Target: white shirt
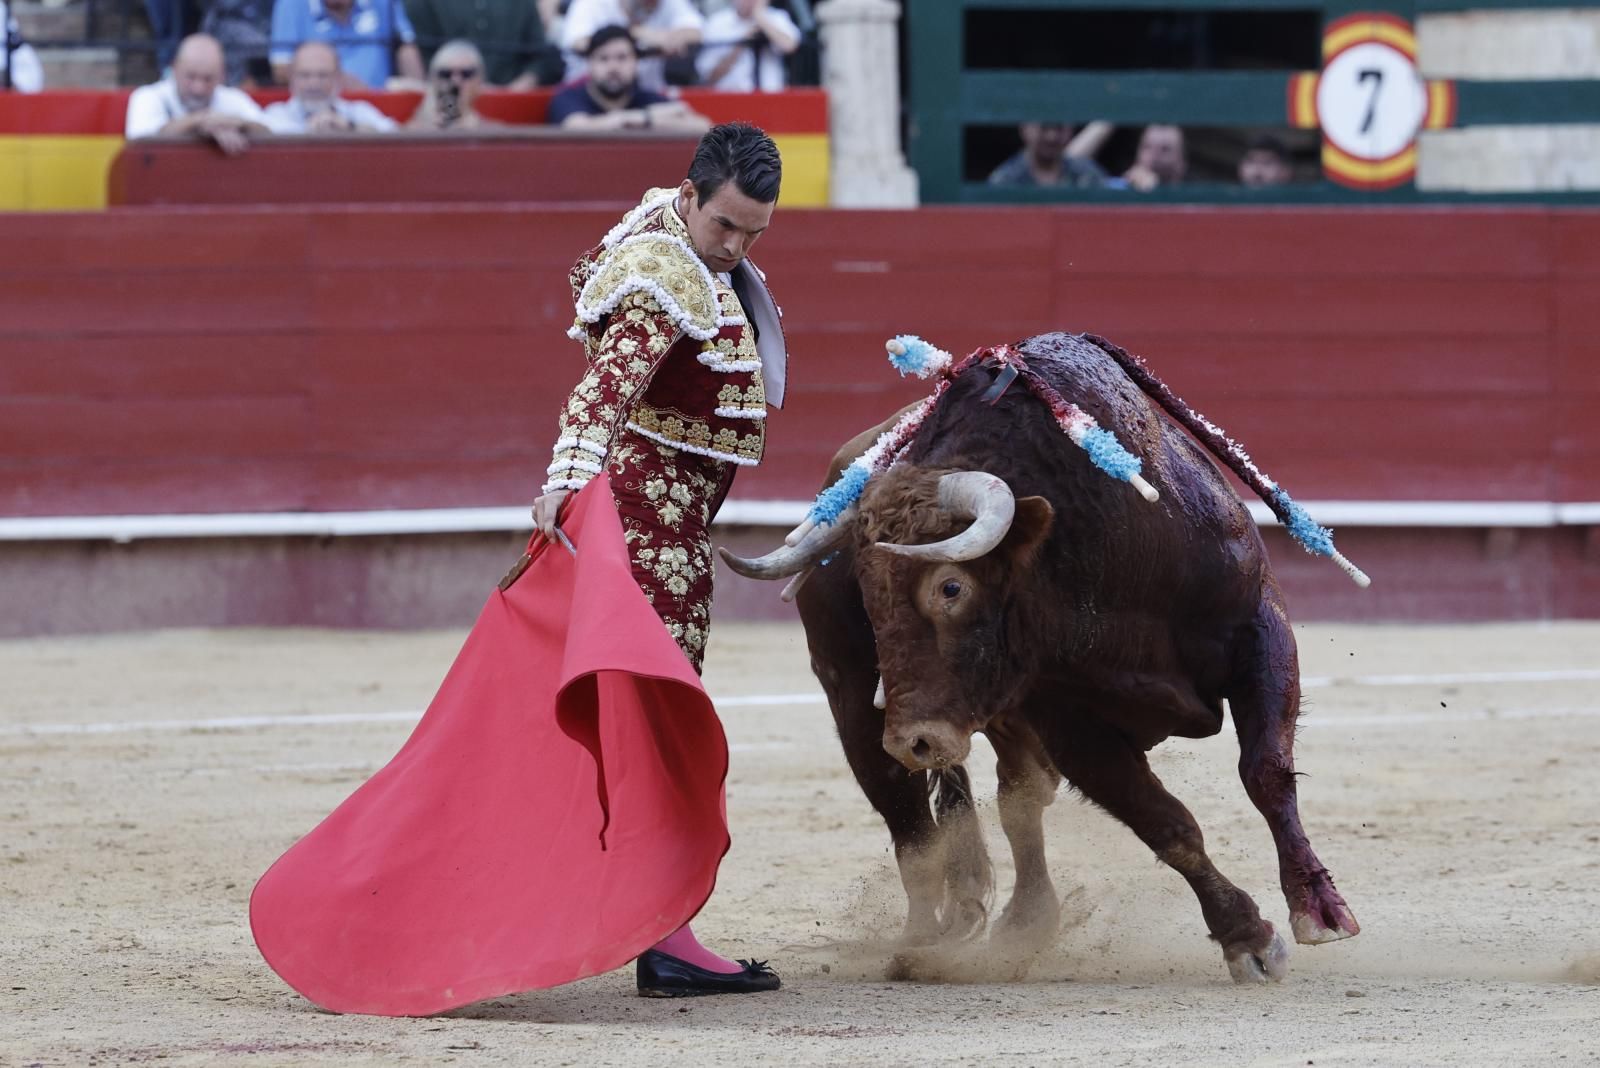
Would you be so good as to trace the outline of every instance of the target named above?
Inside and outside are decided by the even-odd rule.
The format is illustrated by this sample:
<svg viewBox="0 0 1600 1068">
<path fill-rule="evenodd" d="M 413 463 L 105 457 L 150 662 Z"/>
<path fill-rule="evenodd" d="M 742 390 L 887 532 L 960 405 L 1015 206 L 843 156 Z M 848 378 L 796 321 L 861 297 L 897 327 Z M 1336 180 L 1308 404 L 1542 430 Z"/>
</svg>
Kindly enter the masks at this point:
<svg viewBox="0 0 1600 1068">
<path fill-rule="evenodd" d="M 30 45 L 20 44 L 11 55 L 11 78 L 13 89 L 25 93 L 35 93 L 40 91 L 44 85 L 43 69 L 36 53 Z M 13 33 L 20 33 L 15 20 L 10 18 L 6 4 L 0 0 L 0 29 L 9 24 Z M 0 71 L 4 71 L 7 64 L 4 42 L 0 39 Z"/>
<path fill-rule="evenodd" d="M 659 0 L 655 10 L 636 25 L 631 23 L 622 0 L 572 0 L 562 26 L 561 44 L 566 61 L 565 81 L 571 81 L 583 76 L 587 69 L 586 59 L 572 50 L 577 42 L 585 42 L 603 27 L 613 24 L 662 30 L 693 28 L 704 30 L 705 19 L 691 0 Z M 638 80 L 643 88 L 659 91 L 665 85 L 660 58 L 647 58 L 640 61 Z"/>
<path fill-rule="evenodd" d="M 357 127 L 380 132 L 388 132 L 397 129 L 397 123 L 369 102 L 336 97 L 330 102 L 333 110 Z M 274 103 L 264 109 L 264 120 L 269 129 L 276 134 L 306 134 L 310 115 L 301 100 L 292 97 L 290 100 Z"/>
<path fill-rule="evenodd" d="M 183 106 L 173 80 L 165 80 L 135 89 L 129 98 L 124 136 L 130 139 L 155 136 L 169 123 L 191 112 Z M 217 86 L 208 105 L 209 110 L 218 114 L 232 116 L 267 125 L 264 112 L 249 95 L 241 90 L 226 86 Z"/>
<path fill-rule="evenodd" d="M 761 32 L 754 19 L 741 18 L 732 6 L 721 9 L 707 18 L 704 34 L 705 45 L 696 59 L 698 72 L 708 88 L 731 92 L 753 92 L 759 87 L 756 75 L 757 59 L 756 52 L 746 45 L 735 43 L 747 41 Z M 785 58 L 767 43 L 761 50 L 759 88 L 763 92 L 781 91 L 786 87 Z M 801 33 L 787 12 L 769 7 L 767 15 L 797 43 Z M 711 72 L 729 52 L 736 49 L 741 55 L 721 79 L 713 84 L 708 79 Z"/>
</svg>

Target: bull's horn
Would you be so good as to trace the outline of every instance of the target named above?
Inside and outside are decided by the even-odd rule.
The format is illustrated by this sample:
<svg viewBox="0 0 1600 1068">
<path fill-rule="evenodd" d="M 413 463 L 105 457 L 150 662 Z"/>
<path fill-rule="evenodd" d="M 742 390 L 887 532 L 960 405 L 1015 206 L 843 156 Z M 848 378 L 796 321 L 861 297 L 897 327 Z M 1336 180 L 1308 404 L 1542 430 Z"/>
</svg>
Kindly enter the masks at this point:
<svg viewBox="0 0 1600 1068">
<path fill-rule="evenodd" d="M 987 472 L 963 471 L 942 475 L 939 484 L 939 503 L 942 508 L 959 516 L 971 518 L 972 522 L 966 530 L 940 542 L 914 545 L 878 543 L 881 548 L 901 555 L 930 560 L 956 562 L 977 559 L 996 548 L 1008 532 L 1014 517 L 1015 501 L 1013 493 L 1003 480 Z"/>
<path fill-rule="evenodd" d="M 766 580 L 785 578 L 795 575 L 819 561 L 843 541 L 856 517 L 853 507 L 841 514 L 834 523 L 815 527 L 795 546 L 784 545 L 762 557 L 747 559 L 736 556 L 723 547 L 718 548 L 719 554 L 732 570 L 745 577 Z"/>
</svg>

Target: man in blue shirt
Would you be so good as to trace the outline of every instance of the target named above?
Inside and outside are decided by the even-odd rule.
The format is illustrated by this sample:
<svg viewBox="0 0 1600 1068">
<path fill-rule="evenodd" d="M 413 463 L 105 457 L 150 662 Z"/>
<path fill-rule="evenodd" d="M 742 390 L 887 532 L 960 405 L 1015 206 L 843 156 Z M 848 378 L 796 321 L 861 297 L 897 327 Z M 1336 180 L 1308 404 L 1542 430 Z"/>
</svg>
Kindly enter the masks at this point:
<svg viewBox="0 0 1600 1068">
<path fill-rule="evenodd" d="M 425 77 L 420 53 L 415 43 L 415 34 L 401 0 L 275 0 L 273 11 L 271 63 L 276 81 L 285 82 L 295 46 L 312 39 L 331 43 L 337 51 L 344 79 L 343 88 L 381 88 L 398 69 L 399 76 L 420 81 Z"/>
<path fill-rule="evenodd" d="M 652 128 L 677 132 L 703 132 L 710 127 L 710 121 L 681 102 L 638 86 L 638 49 L 630 30 L 620 25 L 609 25 L 592 34 L 587 52 L 588 76 L 555 94 L 548 108 L 546 122 L 567 128 L 615 130 Z"/>
</svg>

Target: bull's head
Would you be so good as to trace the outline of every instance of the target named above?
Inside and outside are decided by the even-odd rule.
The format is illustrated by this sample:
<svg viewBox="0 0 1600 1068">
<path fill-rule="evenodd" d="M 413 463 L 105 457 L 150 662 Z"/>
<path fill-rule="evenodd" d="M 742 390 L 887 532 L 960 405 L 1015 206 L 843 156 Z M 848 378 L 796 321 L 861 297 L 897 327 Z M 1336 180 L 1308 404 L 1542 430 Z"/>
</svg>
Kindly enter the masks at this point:
<svg viewBox="0 0 1600 1068">
<path fill-rule="evenodd" d="M 856 575 L 875 634 L 886 707 L 883 747 L 912 770 L 948 766 L 966 759 L 972 733 L 1020 700 L 1031 679 L 1032 665 L 1024 660 L 1026 623 L 1014 609 L 1032 574 L 1034 559 L 1054 520 L 1053 508 L 1041 497 L 1015 498 L 1005 482 L 985 472 L 940 470 L 901 466 L 875 477 L 863 491 L 857 512 L 834 527 L 812 531 L 800 544 L 751 562 L 723 555 L 738 572 L 767 579 L 798 573 L 850 537 L 856 548 Z"/>
</svg>

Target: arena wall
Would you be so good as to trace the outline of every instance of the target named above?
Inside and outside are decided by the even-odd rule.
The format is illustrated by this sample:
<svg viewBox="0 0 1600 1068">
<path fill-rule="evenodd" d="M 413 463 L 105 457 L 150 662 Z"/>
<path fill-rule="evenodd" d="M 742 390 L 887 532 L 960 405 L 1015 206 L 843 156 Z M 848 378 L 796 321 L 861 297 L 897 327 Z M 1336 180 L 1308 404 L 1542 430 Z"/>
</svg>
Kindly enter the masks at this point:
<svg viewBox="0 0 1600 1068">
<path fill-rule="evenodd" d="M 154 209 L 5 217 L 7 259 L 0 268 L 0 501 L 0 634 L 222 622 L 416 625 L 465 621 L 518 538 L 488 531 L 355 537 L 188 538 L 128 544 L 59 534 L 61 516 L 283 514 L 525 506 L 542 478 L 557 405 L 580 371 L 564 271 L 614 220 L 613 211 L 513 205 Z M 1600 615 L 1600 420 L 1600 310 L 1591 297 L 1600 278 L 1600 213 L 1569 210 L 947 208 L 905 212 L 782 211 L 757 253 L 784 307 L 793 367 L 790 402 L 770 423 L 770 461 L 740 476 L 735 502 L 809 500 L 836 444 L 924 391 L 898 380 L 881 357 L 884 337 L 912 331 L 956 352 L 1053 329 L 1099 332 L 1142 355 L 1171 386 L 1247 446 L 1263 468 L 1303 501 L 1372 504 L 1340 532 L 1340 547 L 1376 576 L 1368 594 L 1270 534 L 1293 604 L 1301 618 L 1540 618 Z M 737 616 L 779 612 L 774 592 L 728 578 L 724 606 Z M 751 549 L 773 536 L 763 527 L 728 532 Z"/>
</svg>

